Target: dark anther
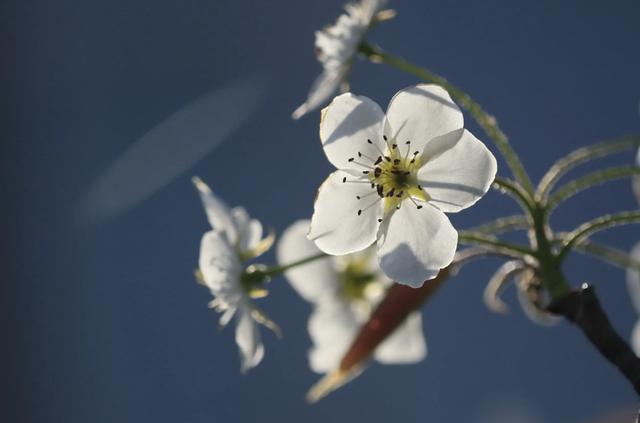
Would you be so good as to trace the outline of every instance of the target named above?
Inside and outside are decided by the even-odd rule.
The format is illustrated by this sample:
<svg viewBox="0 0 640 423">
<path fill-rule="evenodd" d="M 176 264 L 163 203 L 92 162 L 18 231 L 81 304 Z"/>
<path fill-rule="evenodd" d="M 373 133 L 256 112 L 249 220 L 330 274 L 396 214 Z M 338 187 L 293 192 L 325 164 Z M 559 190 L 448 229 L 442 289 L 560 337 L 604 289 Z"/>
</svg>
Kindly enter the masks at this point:
<svg viewBox="0 0 640 423">
<path fill-rule="evenodd" d="M 377 219 L 380 224 L 383 220 L 380 218 Z"/>
<path fill-rule="evenodd" d="M 415 162 L 415 158 L 411 160 L 410 163 L 411 164 L 413 164 Z"/>
<path fill-rule="evenodd" d="M 384 197 L 383 190 L 383 184 L 382 186 L 381 184 L 377 186 L 377 192 L 380 197 Z"/>
<path fill-rule="evenodd" d="M 387 140 L 387 136 L 385 135 L 383 135 L 383 138 L 386 142 Z"/>
<path fill-rule="evenodd" d="M 358 157 L 362 157 L 362 156 L 361 152 L 358 152 Z"/>
<path fill-rule="evenodd" d="M 349 162 L 355 161 L 354 160 L 353 156 L 352 158 L 349 158 L 348 161 Z"/>
<path fill-rule="evenodd" d="M 372 144 L 372 141 L 369 139 L 367 139 L 367 142 L 370 144 Z"/>
<path fill-rule="evenodd" d="M 403 194 L 403 191 L 400 191 L 396 196 L 396 197 L 401 198 Z"/>
<path fill-rule="evenodd" d="M 380 176 L 382 171 L 381 168 L 377 167 L 374 170 L 374 175 L 376 178 Z"/>
<path fill-rule="evenodd" d="M 358 210 L 357 214 L 358 214 L 359 217 L 362 213 L 362 210 Z"/>
<path fill-rule="evenodd" d="M 390 162 L 391 160 L 391 158 L 387 156 L 384 156 L 385 159 Z"/>
<path fill-rule="evenodd" d="M 394 143 L 392 146 L 392 149 L 396 149 L 397 148 L 397 144 Z"/>
<path fill-rule="evenodd" d="M 356 196 L 357 200 L 360 200 L 362 198 L 360 196 Z"/>
<path fill-rule="evenodd" d="M 393 187 L 387 194 L 388 197 L 392 197 L 394 194 L 395 193 L 395 189 Z"/>
<path fill-rule="evenodd" d="M 417 209 L 420 209 L 424 207 L 421 205 L 417 205 Z"/>
<path fill-rule="evenodd" d="M 408 146 L 411 142 L 412 141 L 406 141 L 406 143 Z"/>
<path fill-rule="evenodd" d="M 380 156 L 379 155 L 377 159 L 374 163 L 374 165 L 376 165 L 382 162 L 382 157 Z"/>
<path fill-rule="evenodd" d="M 363 174 L 369 174 L 369 171 L 368 170 L 364 170 L 363 172 L 362 170 Z"/>
<path fill-rule="evenodd" d="M 399 159 L 394 159 L 394 161 L 393 161 L 395 165 L 396 165 L 400 164 L 401 160 Z"/>
<path fill-rule="evenodd" d="M 416 151 L 412 154 L 415 156 L 419 154 L 419 151 Z"/>
<path fill-rule="evenodd" d="M 342 182 L 345 183 L 346 181 L 346 177 L 343 177 Z"/>
</svg>

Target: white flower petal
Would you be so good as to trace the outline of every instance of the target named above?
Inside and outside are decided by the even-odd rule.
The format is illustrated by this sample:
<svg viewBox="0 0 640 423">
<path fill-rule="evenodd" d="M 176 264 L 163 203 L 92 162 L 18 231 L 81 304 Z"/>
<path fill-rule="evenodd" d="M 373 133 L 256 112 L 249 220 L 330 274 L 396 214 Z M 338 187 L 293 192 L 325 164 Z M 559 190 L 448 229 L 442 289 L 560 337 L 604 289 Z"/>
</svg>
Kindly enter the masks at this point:
<svg viewBox="0 0 640 423">
<path fill-rule="evenodd" d="M 390 128 L 389 132 L 400 145 L 411 140 L 411 148 L 421 152 L 429 140 L 462 128 L 464 123 L 463 116 L 459 108 L 452 100 L 449 95 L 442 87 L 435 85 L 420 84 L 400 91 L 394 96 L 389 104 L 386 117 Z"/>
<path fill-rule="evenodd" d="M 242 292 L 239 282 L 241 267 L 236 253 L 224 234 L 213 229 L 202 236 L 199 260 L 199 268 L 201 272 L 205 283 L 216 297 L 226 303 L 236 304 Z"/>
<path fill-rule="evenodd" d="M 640 357 L 640 319 L 634 326 L 634 327 L 631 334 L 631 344 L 632 348 L 636 355 Z"/>
<path fill-rule="evenodd" d="M 372 189 L 368 183 L 348 182 L 356 179 L 351 175 L 343 171 L 336 171 L 331 174 L 320 187 L 315 203 L 310 232 L 308 238 L 314 241 L 319 249 L 329 254 L 338 255 L 346 254 L 362 250 L 370 245 L 375 241 L 378 228 L 380 224 L 377 220 L 382 217 L 383 209 L 383 201 L 376 201 L 377 195 L 364 196 L 371 193 Z M 359 201 L 356 196 L 362 197 Z"/>
<path fill-rule="evenodd" d="M 338 68 L 332 69 L 325 69 L 317 78 L 314 82 L 308 94 L 307 100 L 292 113 L 292 118 L 296 120 L 326 103 L 338 89 L 338 88 L 348 72 L 349 66 L 345 65 Z"/>
<path fill-rule="evenodd" d="M 455 254 L 457 243 L 457 232 L 453 227 L 444 213 L 429 204 L 418 210 L 410 201 L 404 200 L 400 209 L 394 212 L 385 224 L 385 228 L 381 228 L 382 235 L 378 241 L 378 255 L 382 271 L 393 281 L 415 287 L 421 287 L 426 279 L 431 279 L 437 275 L 440 269 L 450 264 Z"/>
<path fill-rule="evenodd" d="M 195 176 L 192 180 L 198 191 L 206 213 L 209 222 L 213 229 L 225 233 L 230 243 L 234 246 L 238 240 L 237 228 L 234 223 L 229 207 L 223 201 L 213 194 L 208 185 Z"/>
<path fill-rule="evenodd" d="M 414 312 L 409 315 L 404 323 L 375 350 L 375 359 L 381 363 L 386 364 L 402 364 L 415 363 L 424 359 L 427 354 L 427 348 L 422 329 L 422 318 L 419 312 Z"/>
<path fill-rule="evenodd" d="M 244 372 L 258 365 L 264 356 L 264 347 L 261 341 L 259 330 L 256 323 L 251 316 L 251 311 L 248 305 L 246 304 L 240 307 L 235 335 L 235 339 L 240 351 L 241 357 L 241 370 Z"/>
<path fill-rule="evenodd" d="M 314 372 L 323 373 L 336 369 L 340 361 L 352 342 L 358 330 L 360 325 L 355 316 L 350 310 L 347 304 L 336 298 L 320 305 L 313 311 L 308 322 L 308 330 L 314 346 L 309 352 L 310 367 Z"/>
<path fill-rule="evenodd" d="M 370 165 L 384 151 L 385 143 L 382 137 L 385 119 L 384 113 L 376 103 L 367 97 L 359 96 L 350 93 L 346 93 L 337 97 L 322 111 L 320 126 L 320 137 L 324 151 L 331 163 L 338 169 L 349 169 L 360 173 L 367 168 L 357 165 L 357 161 L 364 162 Z M 365 158 L 360 158 L 358 153 L 363 154 Z M 351 163 L 348 159 L 354 159 Z"/>
<path fill-rule="evenodd" d="M 286 271 L 285 275 L 294 289 L 307 301 L 316 303 L 329 296 L 337 295 L 339 284 L 338 276 L 328 256 L 327 258 L 315 260 L 302 266 L 297 266 Z M 307 239 L 310 225 L 310 220 L 299 220 L 287 228 L 282 235 L 277 246 L 277 259 L 282 266 L 320 253 L 320 251 L 313 242 Z"/>
<path fill-rule="evenodd" d="M 243 207 L 236 207 L 231 210 L 232 217 L 235 225 L 238 230 L 238 249 L 243 252 L 249 251 L 256 247 L 260 242 L 262 238 L 263 230 L 262 224 L 257 220 L 251 218 Z"/>
<path fill-rule="evenodd" d="M 433 139 L 427 143 L 423 157 L 424 165 L 418 170 L 418 181 L 430 197 L 430 202 L 445 212 L 457 212 L 474 204 L 488 191 L 497 171 L 497 163 L 495 158 L 485 145 L 466 130 L 461 129 Z"/>
<path fill-rule="evenodd" d="M 640 273 L 636 270 L 631 269 L 627 269 L 626 276 L 627 284 L 629 291 L 632 303 L 636 311 L 636 312 L 640 314 Z M 634 259 L 640 261 L 640 243 L 635 245 L 630 254 Z"/>
</svg>

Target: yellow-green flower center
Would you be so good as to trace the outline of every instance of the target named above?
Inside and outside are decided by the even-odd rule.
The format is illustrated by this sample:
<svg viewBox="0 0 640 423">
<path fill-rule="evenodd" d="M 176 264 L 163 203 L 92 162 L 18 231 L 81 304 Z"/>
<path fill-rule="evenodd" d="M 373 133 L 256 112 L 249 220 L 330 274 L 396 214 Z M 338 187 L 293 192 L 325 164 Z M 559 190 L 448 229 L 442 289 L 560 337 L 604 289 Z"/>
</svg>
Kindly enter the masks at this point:
<svg viewBox="0 0 640 423">
<path fill-rule="evenodd" d="M 339 272 L 340 282 L 340 291 L 343 297 L 352 301 L 367 299 L 367 290 L 372 283 L 376 283 L 377 275 L 370 271 L 366 258 L 352 258 L 346 263 L 344 268 Z"/>
<path fill-rule="evenodd" d="M 379 157 L 374 163 L 375 167 L 373 172 L 368 173 L 369 178 L 374 185 L 379 196 L 384 199 L 384 208 L 385 214 L 398 207 L 403 200 L 410 198 L 422 201 L 426 201 L 426 196 L 418 182 L 417 177 L 417 172 L 421 165 L 421 160 L 419 156 L 419 152 L 410 153 L 410 144 L 407 144 L 406 152 L 402 154 L 396 143 L 389 145 L 388 149 L 385 155 Z M 421 204 L 416 207 L 422 208 Z"/>
<path fill-rule="evenodd" d="M 392 140 L 383 135 L 384 142 L 386 147 L 384 152 L 378 147 L 379 156 L 370 157 L 358 151 L 357 156 L 349 158 L 347 162 L 361 167 L 365 179 L 359 178 L 353 180 L 343 177 L 342 183 L 366 183 L 371 185 L 372 192 L 364 195 L 356 195 L 357 200 L 364 200 L 370 196 L 377 194 L 377 198 L 372 202 L 363 202 L 362 207 L 357 210 L 358 216 L 375 205 L 381 200 L 385 203 L 383 217 L 387 216 L 390 212 L 401 207 L 403 200 L 409 200 L 418 210 L 424 206 L 418 203 L 424 203 L 428 201 L 428 196 L 420 185 L 418 179 L 418 171 L 423 164 L 421 155 L 419 151 L 412 151 L 411 142 L 407 141 L 401 148 Z M 375 145 L 371 140 L 367 139 L 368 144 Z M 378 222 L 382 222 L 383 218 L 378 218 Z"/>
</svg>

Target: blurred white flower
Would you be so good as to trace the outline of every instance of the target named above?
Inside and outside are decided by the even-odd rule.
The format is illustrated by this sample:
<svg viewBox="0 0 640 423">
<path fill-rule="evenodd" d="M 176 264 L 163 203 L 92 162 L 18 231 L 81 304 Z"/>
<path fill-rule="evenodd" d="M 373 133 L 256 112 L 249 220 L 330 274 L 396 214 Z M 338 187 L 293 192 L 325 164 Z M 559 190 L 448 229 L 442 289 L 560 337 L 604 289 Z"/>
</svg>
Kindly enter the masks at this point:
<svg viewBox="0 0 640 423">
<path fill-rule="evenodd" d="M 323 373 L 335 370 L 361 327 L 366 322 L 374 307 L 381 301 L 386 288 L 391 282 L 382 275 L 377 265 L 374 250 L 370 248 L 359 253 L 345 256 L 329 257 L 290 269 L 284 273 L 293 287 L 303 298 L 314 305 L 308 324 L 308 328 L 313 344 L 309 354 L 310 366 L 314 372 Z M 415 363 L 426 357 L 426 345 L 422 331 L 421 317 L 419 312 L 413 312 L 399 329 L 379 346 L 374 355 L 377 361 L 386 364 Z M 317 254 L 319 249 L 305 237 L 309 229 L 309 220 L 301 220 L 290 226 L 283 234 L 277 248 L 278 261 L 284 264 Z"/>
<path fill-rule="evenodd" d="M 627 269 L 627 283 L 629 290 L 632 303 L 637 313 L 640 314 L 640 272 L 633 269 Z M 635 325 L 631 335 L 631 344 L 636 355 L 640 356 L 640 320 Z M 640 243 L 637 243 L 631 252 L 631 257 L 640 262 Z"/>
<path fill-rule="evenodd" d="M 293 112 L 292 117 L 296 119 L 324 104 L 337 90 L 340 85 L 345 81 L 350 71 L 353 59 L 357 51 L 358 46 L 373 23 L 377 20 L 384 20 L 394 15 L 389 11 L 379 13 L 387 0 L 361 0 L 357 3 L 350 3 L 345 6 L 346 14 L 341 15 L 335 24 L 315 33 L 315 46 L 317 57 L 323 66 L 323 72 L 313 83 L 306 101 Z"/>
<path fill-rule="evenodd" d="M 337 97 L 321 114 L 320 137 L 327 158 L 338 170 L 332 173 L 321 186 L 316 199 L 309 237 L 324 253 L 342 255 L 364 250 L 377 240 L 377 254 L 381 269 L 391 280 L 415 287 L 436 276 L 441 268 L 451 264 L 457 247 L 457 233 L 443 212 L 454 213 L 471 206 L 487 192 L 495 176 L 497 167 L 495 158 L 485 145 L 464 128 L 462 113 L 443 88 L 435 85 L 417 85 L 400 91 L 391 99 L 386 116 L 378 105 L 367 97 L 347 93 Z"/>
<path fill-rule="evenodd" d="M 231 209 L 220 199 L 215 196 L 206 184 L 196 177 L 193 181 L 198 190 L 209 221 L 213 229 L 205 233 L 201 241 L 199 261 L 199 274 L 201 282 L 208 287 L 214 298 L 210 303 L 210 307 L 221 313 L 220 326 L 226 326 L 234 315 L 236 316 L 236 328 L 235 339 L 241 354 L 241 370 L 245 371 L 259 364 L 263 357 L 264 350 L 256 320 L 275 330 L 275 325 L 258 309 L 253 304 L 250 298 L 262 296 L 264 291 L 259 284 L 253 283 L 247 276 L 251 274 L 243 270 L 242 261 L 256 257 L 270 248 L 274 240 L 273 233 L 263 239 L 262 234 L 263 230 L 260 222 L 250 218 L 245 209 L 241 207 Z"/>
<path fill-rule="evenodd" d="M 640 314 L 640 272 L 632 269 L 627 269 L 627 284 L 629 289 L 632 302 L 637 313 Z M 640 356 L 640 320 L 638 320 L 631 334 L 631 343 L 636 355 Z M 634 192 L 639 205 L 640 203 L 640 177 L 637 176 L 632 179 Z M 632 249 L 631 255 L 635 260 L 640 261 L 640 242 Z M 640 166 L 640 149 L 639 147 L 636 157 L 636 165 Z"/>
</svg>

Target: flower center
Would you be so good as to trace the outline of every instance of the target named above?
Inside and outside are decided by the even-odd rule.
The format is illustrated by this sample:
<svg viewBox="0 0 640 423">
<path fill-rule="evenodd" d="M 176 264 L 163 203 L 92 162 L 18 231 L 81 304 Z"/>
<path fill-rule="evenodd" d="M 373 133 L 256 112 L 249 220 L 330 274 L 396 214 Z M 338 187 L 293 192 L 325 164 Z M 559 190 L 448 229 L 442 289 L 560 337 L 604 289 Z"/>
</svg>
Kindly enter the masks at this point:
<svg viewBox="0 0 640 423">
<path fill-rule="evenodd" d="M 423 206 L 417 202 L 426 202 L 428 198 L 418 182 L 417 173 L 422 164 L 419 151 L 411 152 L 411 141 L 405 143 L 406 148 L 403 153 L 395 142 L 387 140 L 387 136 L 383 136 L 386 146 L 385 151 L 379 150 L 380 155 L 375 159 L 358 152 L 358 158 L 351 158 L 347 160 L 367 169 L 362 171 L 367 177 L 373 191 L 378 196 L 373 203 L 369 204 L 358 210 L 358 215 L 360 215 L 379 201 L 384 201 L 384 212 L 385 216 L 395 209 L 399 209 L 403 201 L 408 199 L 420 210 Z M 357 196 L 358 201 L 363 199 L 368 196 Z M 342 182 L 359 182 L 357 181 L 348 181 L 345 177 Z M 371 140 L 367 140 L 368 144 L 373 144 Z"/>
<path fill-rule="evenodd" d="M 339 273 L 340 283 L 340 291 L 343 297 L 351 301 L 366 300 L 368 297 L 367 292 L 377 280 L 377 274 L 369 270 L 366 260 L 362 259 L 350 259 Z"/>
</svg>

